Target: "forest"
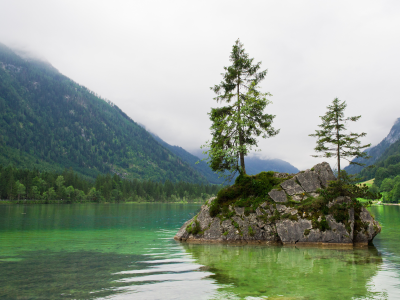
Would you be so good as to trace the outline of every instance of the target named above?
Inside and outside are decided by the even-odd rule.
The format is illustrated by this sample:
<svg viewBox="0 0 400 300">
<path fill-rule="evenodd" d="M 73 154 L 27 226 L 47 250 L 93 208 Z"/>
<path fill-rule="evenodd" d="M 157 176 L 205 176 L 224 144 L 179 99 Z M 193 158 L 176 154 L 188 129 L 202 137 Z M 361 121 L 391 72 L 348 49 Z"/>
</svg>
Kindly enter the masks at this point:
<svg viewBox="0 0 400 300">
<path fill-rule="evenodd" d="M 184 182 L 183 181 L 175 183 L 168 180 L 164 182 L 155 182 L 150 180 L 126 179 L 117 174 L 99 174 L 94 181 L 83 178 L 71 169 L 65 169 L 62 173 L 24 169 L 20 169 L 10 166 L 4 167 L 0 165 L 0 199 L 15 203 L 53 203 L 118 202 L 201 202 L 216 194 L 222 187 L 218 185 L 201 184 Z"/>
</svg>

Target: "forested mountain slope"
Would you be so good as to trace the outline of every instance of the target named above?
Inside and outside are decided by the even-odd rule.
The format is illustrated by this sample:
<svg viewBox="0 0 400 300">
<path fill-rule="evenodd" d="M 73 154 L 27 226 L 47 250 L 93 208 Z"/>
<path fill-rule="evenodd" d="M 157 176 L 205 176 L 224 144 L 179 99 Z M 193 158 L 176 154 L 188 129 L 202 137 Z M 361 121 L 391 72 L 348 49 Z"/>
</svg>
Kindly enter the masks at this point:
<svg viewBox="0 0 400 300">
<path fill-rule="evenodd" d="M 363 169 L 359 174 L 364 180 L 375 178 L 375 184 L 379 187 L 385 178 L 393 178 L 400 174 L 400 140 L 389 146 L 375 163 L 373 168 L 370 169 L 368 168 Z"/>
<path fill-rule="evenodd" d="M 92 178 L 101 173 L 116 173 L 128 179 L 144 179 L 156 181 L 165 180 L 203 183 L 207 180 L 184 161 L 162 146 L 144 129 L 133 121 L 115 105 L 100 98 L 92 92 L 61 74 L 49 64 L 41 62 L 24 60 L 4 45 L 0 44 L 0 164 L 6 165 L 10 163 L 19 168 L 36 168 L 49 171 L 59 171 L 71 167 L 78 173 Z"/>
<path fill-rule="evenodd" d="M 364 151 L 372 158 L 368 159 L 359 158 L 361 159 L 355 159 L 354 161 L 362 163 L 367 166 L 348 165 L 345 169 L 349 174 L 354 174 L 358 173 L 366 167 L 375 164 L 381 157 L 390 146 L 400 139 L 400 117 L 395 122 L 386 138 L 385 138 L 377 145 Z"/>
</svg>

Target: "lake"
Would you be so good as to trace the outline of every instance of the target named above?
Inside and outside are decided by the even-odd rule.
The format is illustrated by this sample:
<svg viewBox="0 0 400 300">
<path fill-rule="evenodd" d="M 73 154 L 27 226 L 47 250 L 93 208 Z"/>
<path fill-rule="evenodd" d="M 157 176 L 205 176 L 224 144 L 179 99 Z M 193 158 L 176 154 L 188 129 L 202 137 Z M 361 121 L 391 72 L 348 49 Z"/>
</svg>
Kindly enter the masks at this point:
<svg viewBox="0 0 400 300">
<path fill-rule="evenodd" d="M 154 204 L 0 205 L 0 299 L 253 299 L 400 299 L 400 206 L 374 206 L 369 209 L 382 226 L 382 232 L 374 240 L 374 246 L 350 249 L 332 249 L 273 246 L 201 245 L 180 243 L 173 240 L 173 236 L 182 224 L 199 210 L 200 204 Z"/>
</svg>

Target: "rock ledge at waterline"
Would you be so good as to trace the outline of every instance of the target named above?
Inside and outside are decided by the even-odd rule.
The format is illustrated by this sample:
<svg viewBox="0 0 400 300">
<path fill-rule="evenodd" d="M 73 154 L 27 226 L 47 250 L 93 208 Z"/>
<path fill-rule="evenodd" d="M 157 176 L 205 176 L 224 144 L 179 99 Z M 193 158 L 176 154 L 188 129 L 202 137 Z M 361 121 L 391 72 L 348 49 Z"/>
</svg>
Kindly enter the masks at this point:
<svg viewBox="0 0 400 300">
<path fill-rule="evenodd" d="M 300 204 L 304 197 L 318 197 L 317 189 L 326 188 L 330 180 L 336 179 L 328 163 L 324 162 L 316 165 L 311 169 L 297 174 L 275 173 L 275 177 L 289 179 L 280 183 L 280 188 L 271 190 L 268 194 L 270 198 L 263 203 L 252 213 L 245 213 L 245 207 L 228 207 L 232 213 L 229 219 L 210 216 L 210 206 L 216 198 L 211 198 L 201 207 L 201 211 L 194 217 L 186 222 L 180 229 L 174 238 L 180 241 L 193 242 L 242 243 L 271 243 L 294 244 L 367 245 L 382 230 L 378 222 L 374 220 L 366 208 L 362 207 L 356 211 L 352 208 L 345 210 L 345 221 L 337 222 L 332 214 L 321 215 L 316 222 L 305 213 L 299 211 L 287 201 L 290 199 Z M 352 200 L 348 197 L 338 197 L 327 204 L 328 209 L 350 204 Z M 199 227 L 197 235 L 188 232 L 188 228 L 195 223 Z M 328 229 L 315 228 L 323 217 Z"/>
</svg>

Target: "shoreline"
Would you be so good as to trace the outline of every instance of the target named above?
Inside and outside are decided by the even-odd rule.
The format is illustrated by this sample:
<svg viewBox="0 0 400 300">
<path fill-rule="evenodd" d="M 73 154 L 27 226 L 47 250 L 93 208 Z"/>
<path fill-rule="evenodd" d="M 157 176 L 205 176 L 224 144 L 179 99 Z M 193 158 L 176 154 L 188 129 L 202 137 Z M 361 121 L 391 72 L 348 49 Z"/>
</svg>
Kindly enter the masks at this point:
<svg viewBox="0 0 400 300">
<path fill-rule="evenodd" d="M 340 243 L 318 242 L 305 242 L 287 243 L 279 241 L 273 242 L 274 241 L 256 240 L 225 240 L 217 239 L 191 238 L 179 240 L 181 239 L 174 237 L 174 241 L 185 244 L 216 244 L 237 246 L 250 245 L 278 246 L 285 247 L 313 248 L 314 247 L 328 249 L 339 249 L 368 248 L 369 244 L 364 242 L 346 243 Z"/>
<path fill-rule="evenodd" d="M 164 202 L 160 201 L 144 202 L 125 201 L 115 202 L 69 202 L 61 200 L 19 200 L 19 202 L 11 200 L 1 200 L 0 198 L 0 205 L 18 205 L 23 204 L 21 205 L 28 204 L 32 205 L 39 204 L 147 204 L 151 203 L 164 204 L 204 204 L 204 202 Z"/>
</svg>

